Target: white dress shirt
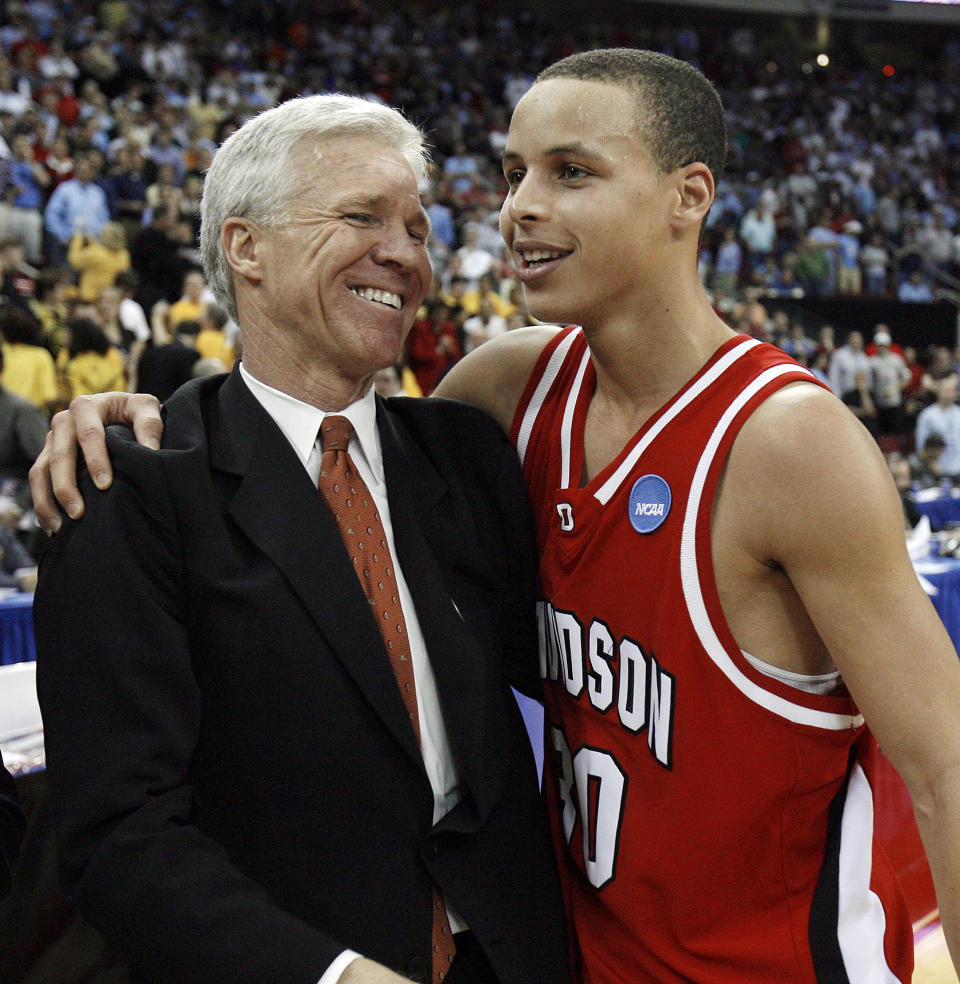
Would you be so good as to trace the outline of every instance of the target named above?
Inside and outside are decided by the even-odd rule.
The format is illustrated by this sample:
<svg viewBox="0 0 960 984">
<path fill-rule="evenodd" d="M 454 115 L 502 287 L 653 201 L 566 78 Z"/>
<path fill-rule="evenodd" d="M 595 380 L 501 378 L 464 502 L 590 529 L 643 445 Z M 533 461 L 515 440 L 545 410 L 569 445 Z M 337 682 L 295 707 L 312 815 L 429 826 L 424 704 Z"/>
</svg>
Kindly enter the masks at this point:
<svg viewBox="0 0 960 984">
<path fill-rule="evenodd" d="M 354 429 L 348 448 L 352 461 L 375 501 L 394 563 L 399 596 L 408 635 L 414 674 L 423 761 L 434 796 L 433 820 L 434 824 L 453 808 L 461 798 L 458 777 L 444 723 L 435 679 L 411 595 L 397 555 L 391 521 L 379 434 L 376 425 L 376 403 L 372 386 L 363 397 L 337 414 L 348 417 Z M 241 363 L 240 374 L 256 399 L 281 429 L 316 487 L 319 478 L 321 451 L 319 432 L 325 412 L 263 383 L 251 375 Z M 345 950 L 325 972 L 317 984 L 335 984 L 346 966 L 360 954 Z M 452 932 L 466 929 L 463 919 L 447 904 Z"/>
</svg>

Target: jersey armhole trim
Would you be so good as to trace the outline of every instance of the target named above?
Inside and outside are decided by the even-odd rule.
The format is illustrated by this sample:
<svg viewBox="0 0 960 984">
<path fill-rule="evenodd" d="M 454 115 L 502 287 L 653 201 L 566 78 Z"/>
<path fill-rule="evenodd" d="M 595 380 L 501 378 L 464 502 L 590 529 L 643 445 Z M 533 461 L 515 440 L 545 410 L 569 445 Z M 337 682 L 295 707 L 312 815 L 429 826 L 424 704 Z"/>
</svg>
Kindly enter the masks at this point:
<svg viewBox="0 0 960 984">
<path fill-rule="evenodd" d="M 544 347 L 526 384 L 511 427 L 510 435 L 522 464 L 536 419 L 549 391 L 559 372 L 571 346 L 582 330 L 577 326 L 567 326 Z"/>
</svg>

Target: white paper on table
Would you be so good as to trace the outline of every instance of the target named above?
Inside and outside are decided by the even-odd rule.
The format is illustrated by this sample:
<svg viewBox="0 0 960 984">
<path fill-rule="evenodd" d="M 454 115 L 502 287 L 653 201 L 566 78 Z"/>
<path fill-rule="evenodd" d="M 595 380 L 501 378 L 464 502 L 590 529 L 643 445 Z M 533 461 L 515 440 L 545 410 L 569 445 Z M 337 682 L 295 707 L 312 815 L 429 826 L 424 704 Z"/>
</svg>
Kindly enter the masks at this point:
<svg viewBox="0 0 960 984">
<path fill-rule="evenodd" d="M 928 557 L 930 552 L 931 528 L 929 517 L 923 515 L 912 530 L 907 531 L 907 548 L 911 560 L 919 560 Z"/>
<path fill-rule="evenodd" d="M 36 691 L 35 662 L 22 662 L 0 667 L 0 742 L 4 742 L 19 736 L 42 731 L 43 725 Z"/>
</svg>

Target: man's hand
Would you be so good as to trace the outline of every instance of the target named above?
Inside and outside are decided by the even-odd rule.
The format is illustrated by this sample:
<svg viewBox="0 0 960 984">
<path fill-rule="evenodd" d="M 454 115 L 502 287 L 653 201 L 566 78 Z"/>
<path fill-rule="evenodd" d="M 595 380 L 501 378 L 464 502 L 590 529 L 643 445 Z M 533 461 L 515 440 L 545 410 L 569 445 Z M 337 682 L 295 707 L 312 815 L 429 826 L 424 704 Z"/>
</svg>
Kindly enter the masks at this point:
<svg viewBox="0 0 960 984">
<path fill-rule="evenodd" d="M 340 976 L 338 984 L 410 984 L 409 979 L 401 976 L 379 963 L 361 957 L 352 961 Z"/>
<path fill-rule="evenodd" d="M 114 392 L 74 398 L 69 409 L 54 415 L 44 448 L 29 472 L 32 495 L 38 523 L 46 533 L 54 533 L 60 528 L 61 520 L 58 504 L 75 520 L 83 514 L 84 504 L 77 487 L 76 472 L 78 442 L 95 485 L 102 490 L 108 488 L 112 481 L 112 469 L 106 449 L 104 427 L 110 423 L 131 423 L 138 442 L 154 449 L 159 448 L 163 430 L 159 401 L 151 395 Z"/>
</svg>

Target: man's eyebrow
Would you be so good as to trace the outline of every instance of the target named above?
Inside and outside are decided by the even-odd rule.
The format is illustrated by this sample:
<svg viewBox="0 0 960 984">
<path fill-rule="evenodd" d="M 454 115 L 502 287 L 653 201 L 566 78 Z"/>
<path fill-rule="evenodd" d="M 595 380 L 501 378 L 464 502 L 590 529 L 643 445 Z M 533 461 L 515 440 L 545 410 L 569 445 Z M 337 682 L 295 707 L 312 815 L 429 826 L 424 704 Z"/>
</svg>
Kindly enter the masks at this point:
<svg viewBox="0 0 960 984">
<path fill-rule="evenodd" d="M 348 196 L 341 200 L 339 204 L 341 208 L 356 208 L 381 209 L 385 207 L 389 204 L 390 200 L 387 196 L 381 195 L 371 195 L 367 196 Z"/>
</svg>

